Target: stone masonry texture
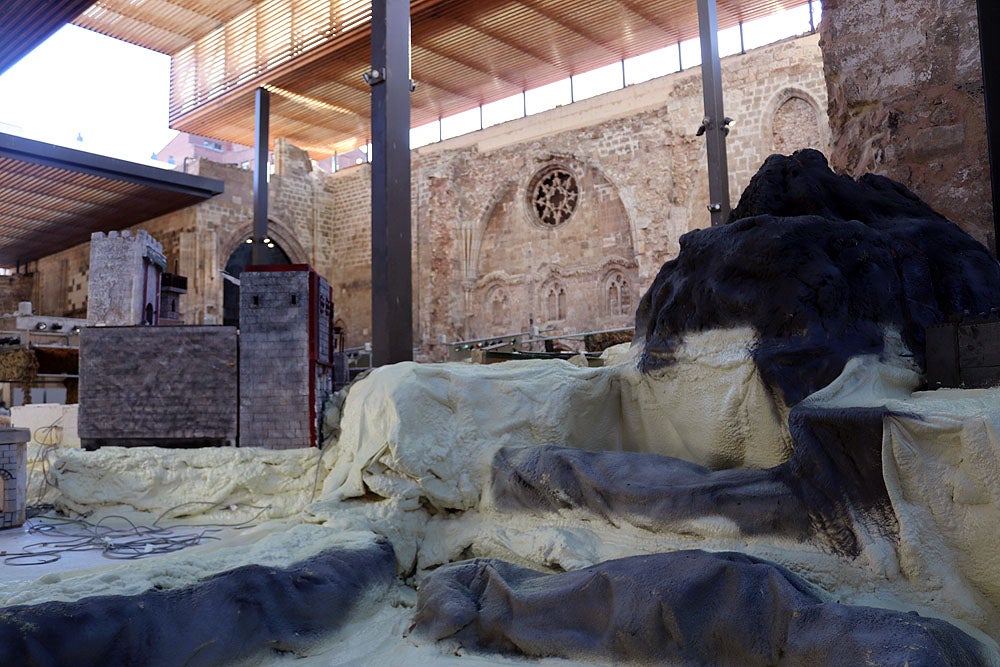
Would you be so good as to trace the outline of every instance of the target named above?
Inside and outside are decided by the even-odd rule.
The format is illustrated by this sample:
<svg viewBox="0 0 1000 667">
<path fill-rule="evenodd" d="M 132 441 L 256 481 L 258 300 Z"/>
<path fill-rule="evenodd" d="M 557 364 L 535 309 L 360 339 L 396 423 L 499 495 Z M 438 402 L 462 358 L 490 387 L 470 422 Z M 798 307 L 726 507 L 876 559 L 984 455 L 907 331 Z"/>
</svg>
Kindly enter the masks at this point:
<svg viewBox="0 0 1000 667">
<path fill-rule="evenodd" d="M 87 308 L 87 317 L 92 323 L 113 326 L 128 326 L 140 324 L 143 320 L 143 309 L 146 302 L 144 290 L 149 291 L 150 287 L 145 284 L 151 273 L 146 270 L 144 258 L 148 250 L 158 254 L 162 252 L 162 245 L 145 231 L 125 232 L 93 233 L 90 246 L 89 285 Z"/>
<path fill-rule="evenodd" d="M 94 440 L 107 439 L 130 440 L 139 445 L 143 439 L 176 440 L 180 445 L 186 440 L 221 440 L 235 443 L 237 431 L 237 335 L 235 327 L 178 326 L 138 327 L 85 327 L 80 334 L 80 402 L 78 429 L 81 439 Z"/>
<path fill-rule="evenodd" d="M 311 442 L 309 305 L 309 270 L 289 271 L 250 271 L 241 274 L 240 309 L 240 445 L 281 449 L 309 446 Z"/>
<path fill-rule="evenodd" d="M 829 162 L 834 169 L 856 177 L 868 172 L 885 175 L 906 185 L 931 206 L 995 251 L 996 241 L 993 226 L 976 0 L 824 0 L 821 44 L 829 97 L 829 119 L 834 140 Z"/>
<path fill-rule="evenodd" d="M 414 341 L 418 359 L 442 359 L 446 350 L 436 342 L 523 331 L 531 324 L 561 333 L 630 326 L 637 299 L 664 262 L 676 255 L 681 234 L 709 225 L 704 139 L 694 136 L 704 114 L 699 67 L 690 69 L 412 151 Z M 371 234 L 370 169 L 367 163 L 329 175 L 315 168 L 305 152 L 277 138 L 270 186 L 269 233 L 294 263 L 307 263 L 331 282 L 338 326 L 344 329 L 347 347 L 371 341 Z M 830 131 L 826 120 L 827 96 L 818 35 L 807 35 L 725 58 L 722 64 L 727 114 L 736 120 L 727 141 L 733 202 L 768 154 L 810 147 L 829 152 Z M 168 271 L 189 277 L 188 293 L 181 297 L 181 319 L 190 324 L 218 324 L 222 322 L 223 270 L 230 255 L 249 235 L 252 224 L 252 173 L 239 167 L 198 160 L 189 164 L 189 172 L 226 181 L 224 193 L 196 206 L 139 225 L 162 244 Z M 40 260 L 34 287 L 38 312 L 64 314 L 87 300 L 75 285 L 86 284 L 89 250 L 87 244 Z M 546 227 L 531 216 L 534 175 L 551 166 L 565 166 L 576 178 L 580 199 L 573 215 L 560 227 Z"/>
</svg>

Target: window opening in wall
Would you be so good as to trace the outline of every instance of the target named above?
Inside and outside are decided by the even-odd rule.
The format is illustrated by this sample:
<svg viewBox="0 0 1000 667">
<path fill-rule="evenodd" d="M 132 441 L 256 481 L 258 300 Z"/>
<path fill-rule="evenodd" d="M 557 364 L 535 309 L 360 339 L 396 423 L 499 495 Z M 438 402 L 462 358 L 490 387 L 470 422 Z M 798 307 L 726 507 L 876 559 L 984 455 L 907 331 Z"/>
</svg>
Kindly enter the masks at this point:
<svg viewBox="0 0 1000 667">
<path fill-rule="evenodd" d="M 505 324 L 509 303 L 508 295 L 501 289 L 495 289 L 490 293 L 489 304 L 491 324 L 497 327 Z"/>
<path fill-rule="evenodd" d="M 774 152 L 788 154 L 803 148 L 819 148 L 821 144 L 819 118 L 816 110 L 811 103 L 802 97 L 793 95 L 781 103 L 775 111 L 771 121 Z"/>
<path fill-rule="evenodd" d="M 546 309 L 549 321 L 563 320 L 566 316 L 566 294 L 565 290 L 561 285 L 555 284 L 548 288 L 546 296 Z"/>
<path fill-rule="evenodd" d="M 617 315 L 630 314 L 632 306 L 632 300 L 629 283 L 621 273 L 614 273 L 608 281 L 606 293 L 607 295 L 607 312 L 611 315 Z"/>
<path fill-rule="evenodd" d="M 532 180 L 528 190 L 529 204 L 539 223 L 548 227 L 557 227 L 566 223 L 576 210 L 579 199 L 580 192 L 576 177 L 568 168 L 552 164 L 538 172 Z"/>
</svg>

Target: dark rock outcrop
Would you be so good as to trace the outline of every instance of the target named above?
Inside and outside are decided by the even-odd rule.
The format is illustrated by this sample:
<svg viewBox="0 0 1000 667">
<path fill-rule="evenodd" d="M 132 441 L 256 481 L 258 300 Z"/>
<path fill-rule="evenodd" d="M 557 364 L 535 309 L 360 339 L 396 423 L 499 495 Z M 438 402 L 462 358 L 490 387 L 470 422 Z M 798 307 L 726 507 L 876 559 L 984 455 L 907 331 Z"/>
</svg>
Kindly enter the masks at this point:
<svg viewBox="0 0 1000 667">
<path fill-rule="evenodd" d="M 71 602 L 52 602 L 0 609 L 0 662 L 8 665 L 219 665 L 245 660 L 267 652 L 292 653 L 306 649 L 320 637 L 344 624 L 359 601 L 368 595 L 384 594 L 395 580 L 396 570 L 392 545 L 380 538 L 367 548 L 326 551 L 286 569 L 249 565 L 225 572 L 192 586 L 175 590 L 150 590 L 136 596 L 99 596 Z"/>
<path fill-rule="evenodd" d="M 860 531 L 878 533 L 891 540 L 898 539 L 898 528 L 882 475 L 882 422 L 888 411 L 881 408 L 822 409 L 804 404 L 793 408 L 789 420 L 794 443 L 793 457 L 784 464 L 764 470 L 731 469 L 714 471 L 680 459 L 656 454 L 614 451 L 589 451 L 565 447 L 501 448 L 494 457 L 491 471 L 491 498 L 498 510 L 544 516 L 565 509 L 583 510 L 616 526 L 626 524 L 655 532 L 684 532 L 687 523 L 708 517 L 720 517 L 732 522 L 741 536 L 776 536 L 817 544 L 829 552 L 853 559 L 861 550 Z"/>
<path fill-rule="evenodd" d="M 672 363 L 672 352 L 687 333 L 720 328 L 751 326 L 758 336 L 752 354 L 765 383 L 791 406 L 834 379 L 852 355 L 884 353 L 884 330 L 895 328 L 919 365 L 923 367 L 924 327 L 968 314 L 975 316 L 1000 306 L 1000 266 L 986 248 L 925 204 L 903 186 L 882 176 L 866 175 L 857 180 L 834 174 L 821 153 L 808 149 L 789 156 L 771 155 L 753 178 L 726 225 L 690 232 L 681 237 L 679 257 L 665 263 L 637 309 L 635 340 L 645 346 L 639 365 L 647 372 Z"/>
<path fill-rule="evenodd" d="M 425 580 L 419 593 L 415 630 L 432 641 L 447 639 L 469 649 L 541 657 L 552 656 L 610 664 L 731 665 L 963 665 L 984 664 L 986 652 L 976 640 L 945 621 L 891 610 L 840 604 L 823 599 L 807 583 L 781 566 L 735 552 L 712 553 L 695 550 L 611 560 L 586 569 L 558 574 L 546 574 L 493 559 L 479 559 L 442 566 Z"/>
</svg>

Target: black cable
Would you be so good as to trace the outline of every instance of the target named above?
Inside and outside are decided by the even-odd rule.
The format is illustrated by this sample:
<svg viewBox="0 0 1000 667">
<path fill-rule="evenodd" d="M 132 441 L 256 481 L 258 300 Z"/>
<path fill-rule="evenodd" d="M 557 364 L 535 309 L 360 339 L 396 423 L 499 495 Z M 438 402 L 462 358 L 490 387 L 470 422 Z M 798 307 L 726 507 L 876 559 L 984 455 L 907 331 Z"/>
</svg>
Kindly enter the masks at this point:
<svg viewBox="0 0 1000 667">
<path fill-rule="evenodd" d="M 56 562 L 66 553 L 85 551 L 98 551 L 108 559 L 131 560 L 171 553 L 200 544 L 206 540 L 221 540 L 219 536 L 209 534 L 220 532 L 225 528 L 238 529 L 249 527 L 271 506 L 257 506 L 240 503 L 224 503 L 205 501 L 190 501 L 173 506 L 162 512 L 150 526 L 138 525 L 122 515 L 107 515 L 95 523 L 83 519 L 48 515 L 32 518 L 26 525 L 29 533 L 56 537 L 28 545 L 22 551 L 5 555 L 3 563 L 14 566 L 41 565 Z M 231 523 L 212 522 L 200 524 L 159 525 L 173 512 L 192 505 L 213 508 L 226 507 L 233 511 L 242 507 L 258 511 L 248 519 Z M 109 524 L 118 521 L 124 522 L 125 527 L 116 527 Z M 180 531 L 193 528 L 201 529 L 194 531 Z"/>
</svg>

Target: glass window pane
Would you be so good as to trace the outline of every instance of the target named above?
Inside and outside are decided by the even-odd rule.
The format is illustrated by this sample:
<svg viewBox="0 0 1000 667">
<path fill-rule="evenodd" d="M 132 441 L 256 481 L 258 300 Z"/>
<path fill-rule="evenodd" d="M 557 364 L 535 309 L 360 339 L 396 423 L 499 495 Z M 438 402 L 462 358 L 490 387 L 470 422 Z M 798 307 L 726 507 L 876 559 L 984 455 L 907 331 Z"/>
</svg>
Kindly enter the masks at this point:
<svg viewBox="0 0 1000 667">
<path fill-rule="evenodd" d="M 696 38 L 682 41 L 680 45 L 681 57 L 681 63 L 684 69 L 686 69 L 697 66 L 701 64 L 701 48 L 700 39 Z"/>
<path fill-rule="evenodd" d="M 679 63 L 678 50 L 676 44 L 625 60 L 625 72 L 627 85 L 631 85 L 679 71 Z"/>
<path fill-rule="evenodd" d="M 410 129 L 410 147 L 415 148 L 439 141 L 439 124 L 437 120 L 432 122 L 416 127 Z"/>
<path fill-rule="evenodd" d="M 442 138 L 447 139 L 480 130 L 480 109 L 477 107 L 467 111 L 445 117 L 441 121 L 441 130 Z"/>
<path fill-rule="evenodd" d="M 745 46 L 747 50 L 775 42 L 790 36 L 803 34 L 809 32 L 809 12 L 808 3 L 787 11 L 780 12 L 744 24 L 744 36 Z"/>
<path fill-rule="evenodd" d="M 740 32 L 739 25 L 718 32 L 718 43 L 720 58 L 730 55 L 741 53 Z"/>
<path fill-rule="evenodd" d="M 570 80 L 567 78 L 551 84 L 527 91 L 525 103 L 529 115 L 571 103 Z"/>
<path fill-rule="evenodd" d="M 573 76 L 573 97 L 576 101 L 581 100 L 622 88 L 622 64 L 619 62 Z"/>
<path fill-rule="evenodd" d="M 524 100 L 522 94 L 518 94 L 487 104 L 483 105 L 483 125 L 486 127 L 523 117 L 524 115 Z"/>
</svg>

